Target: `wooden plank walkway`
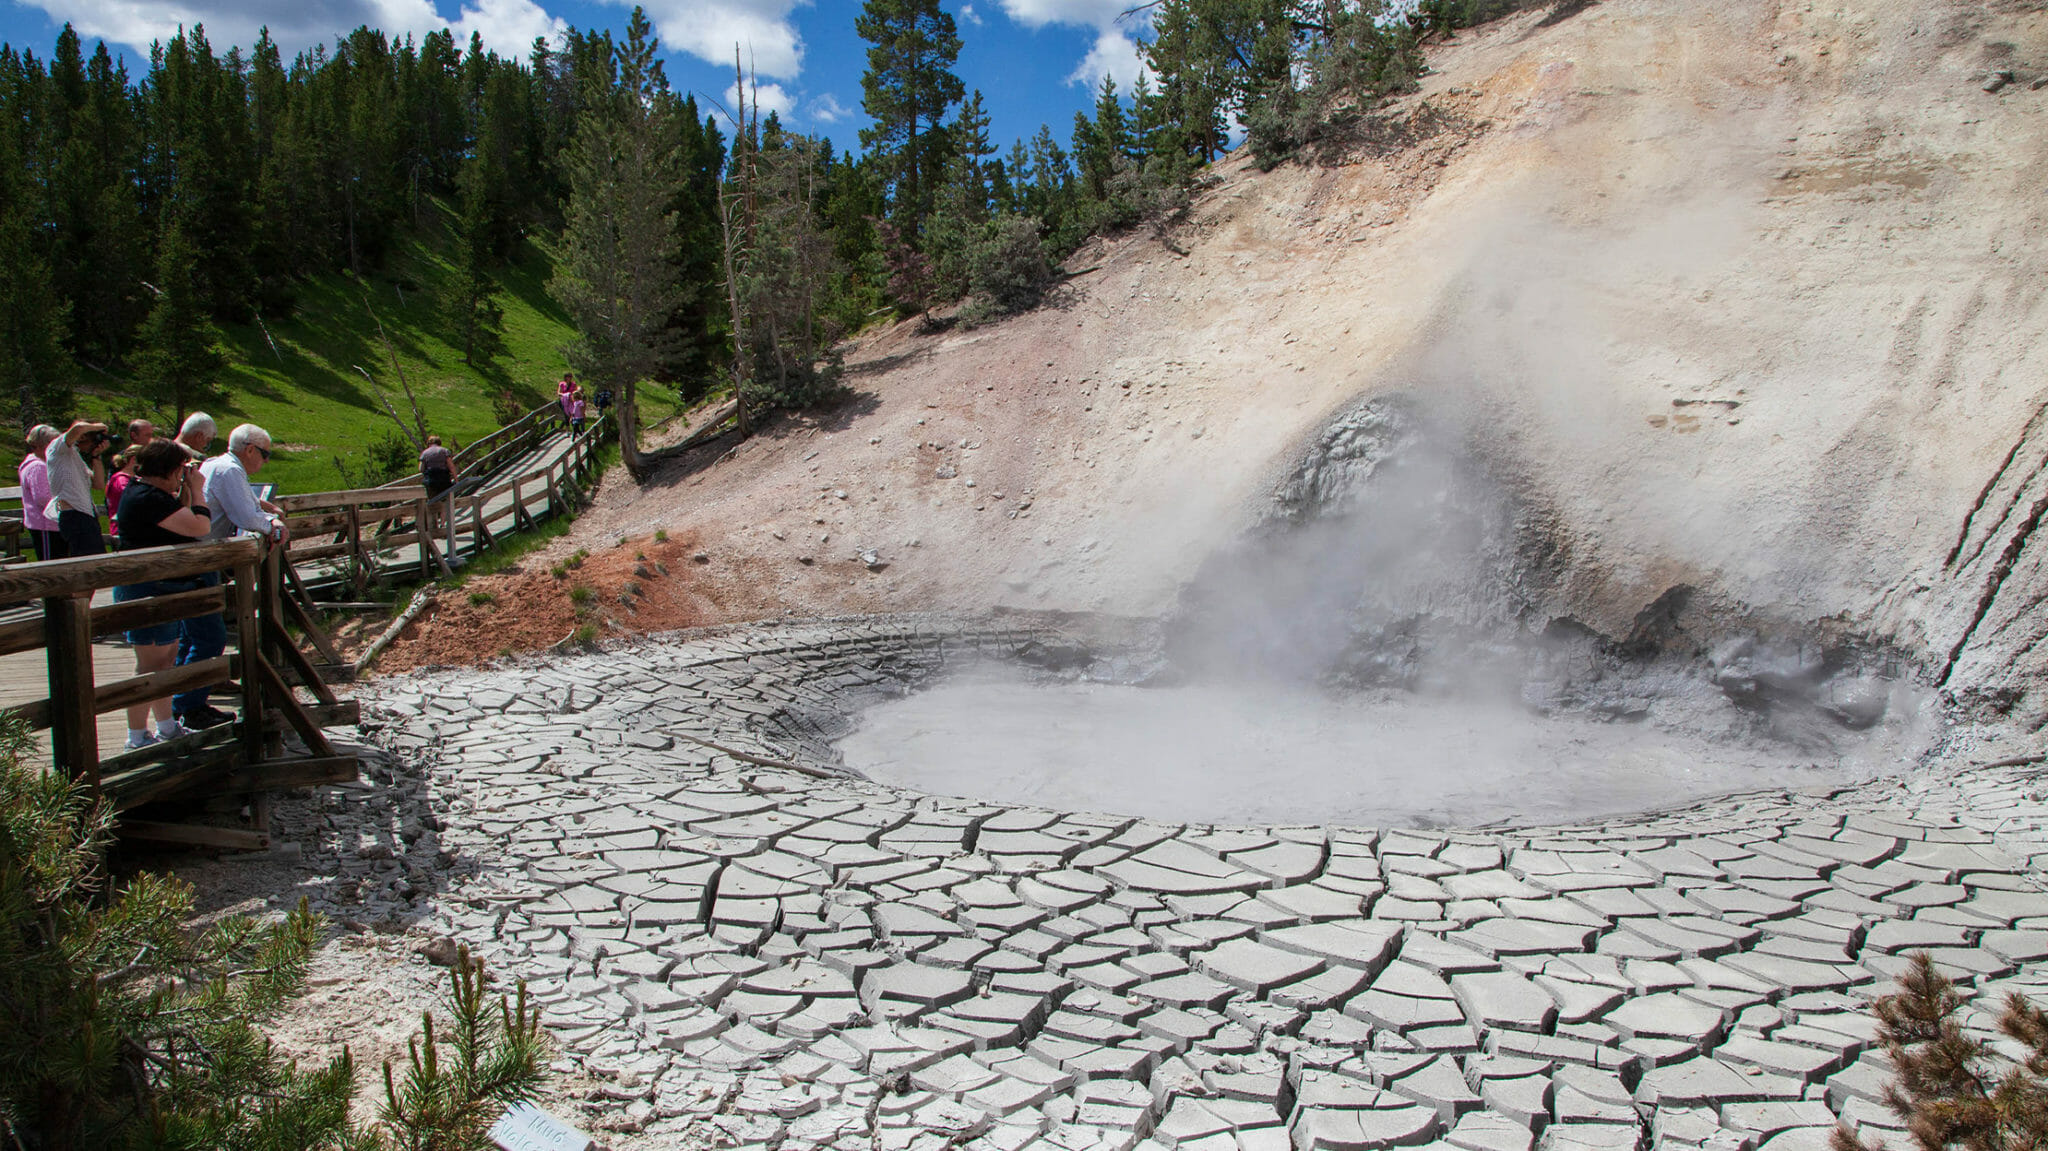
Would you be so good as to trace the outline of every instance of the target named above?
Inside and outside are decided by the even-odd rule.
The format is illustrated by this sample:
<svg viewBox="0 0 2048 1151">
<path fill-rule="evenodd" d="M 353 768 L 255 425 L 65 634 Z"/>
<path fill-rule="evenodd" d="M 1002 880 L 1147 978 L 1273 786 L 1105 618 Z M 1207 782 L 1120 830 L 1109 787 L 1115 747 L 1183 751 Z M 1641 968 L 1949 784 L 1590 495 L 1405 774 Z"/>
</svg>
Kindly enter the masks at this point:
<svg viewBox="0 0 2048 1151">
<path fill-rule="evenodd" d="M 456 567 L 478 552 L 475 523 L 480 519 L 493 537 L 524 527 L 527 520 L 540 516 L 536 502 L 553 503 L 549 490 L 568 482 L 580 459 L 587 461 L 603 434 L 603 426 L 591 426 L 580 439 L 564 429 L 550 433 L 525 452 L 506 461 L 486 476 L 465 477 L 458 483 L 453 532 L 444 522 L 433 538 L 438 552 Z M 407 530 L 393 534 L 394 543 L 379 544 L 373 531 L 363 531 L 364 550 L 379 571 L 420 571 L 423 566 L 422 547 L 408 523 Z M 294 561 L 300 581 L 310 588 L 330 587 L 348 579 L 349 556 L 329 556 Z M 327 538 L 324 532 L 309 533 L 304 543 Z M 302 500 L 317 502 L 319 495 L 311 493 Z M 484 493 L 481 501 L 472 493 Z"/>
<path fill-rule="evenodd" d="M 0 655 L 0 708 L 14 707 L 49 695 L 47 654 L 39 650 Z M 114 637 L 93 644 L 93 659 L 97 678 L 108 683 L 135 674 L 133 650 Z M 125 713 L 116 712 L 98 716 L 99 744 L 102 757 L 114 755 L 125 748 L 126 730 Z M 24 605 L 0 611 L 0 624 L 42 617 L 41 605 Z M 47 730 L 35 733 L 36 754 L 46 759 L 51 753 L 52 732 Z M 94 607 L 113 603 L 111 589 L 99 589 L 92 598 Z"/>
</svg>

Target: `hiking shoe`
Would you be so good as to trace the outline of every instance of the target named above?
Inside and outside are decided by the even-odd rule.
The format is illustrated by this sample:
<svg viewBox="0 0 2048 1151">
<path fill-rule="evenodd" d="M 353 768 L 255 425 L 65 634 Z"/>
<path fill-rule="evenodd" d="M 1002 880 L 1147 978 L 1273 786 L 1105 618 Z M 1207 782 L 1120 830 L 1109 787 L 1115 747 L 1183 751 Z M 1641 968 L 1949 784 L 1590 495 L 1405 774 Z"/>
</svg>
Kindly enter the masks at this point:
<svg viewBox="0 0 2048 1151">
<path fill-rule="evenodd" d="M 126 743 L 126 749 L 131 750 L 148 747 L 160 742 L 159 736 L 146 729 L 131 729 L 128 733 Z"/>
<path fill-rule="evenodd" d="M 165 723 L 159 723 L 155 732 L 157 741 L 165 741 L 187 735 L 193 734 L 193 729 L 174 719 Z"/>
<path fill-rule="evenodd" d="M 179 713 L 176 718 L 186 728 L 193 731 L 202 730 L 232 722 L 235 718 L 233 714 L 208 706 Z"/>
</svg>

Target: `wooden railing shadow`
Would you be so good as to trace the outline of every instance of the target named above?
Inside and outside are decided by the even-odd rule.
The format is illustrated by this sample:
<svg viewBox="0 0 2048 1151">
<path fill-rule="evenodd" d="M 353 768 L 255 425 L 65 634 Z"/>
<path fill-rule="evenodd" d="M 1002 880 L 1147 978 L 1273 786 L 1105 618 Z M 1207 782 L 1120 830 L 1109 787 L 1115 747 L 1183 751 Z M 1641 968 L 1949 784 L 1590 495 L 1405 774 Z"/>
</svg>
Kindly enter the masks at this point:
<svg viewBox="0 0 2048 1151">
<path fill-rule="evenodd" d="M 357 721 L 356 703 L 338 699 L 289 632 L 283 549 L 246 537 L 0 568 L 0 602 L 40 602 L 40 616 L 0 625 L 0 656 L 42 649 L 47 655 L 49 696 L 11 708 L 33 730 L 51 732 L 51 767 L 103 798 L 120 814 L 119 831 L 130 838 L 256 850 L 268 845 L 268 794 L 275 790 L 356 779 L 359 759 L 334 747 L 322 728 Z M 221 612 L 232 630 L 228 652 L 211 659 L 104 683 L 96 682 L 92 643 L 100 636 Z M 97 716 L 201 687 L 223 688 L 240 703 L 235 722 L 102 759 Z M 250 808 L 252 829 L 189 825 L 152 818 L 149 807 L 196 796 Z M 187 589 L 96 607 L 90 602 L 96 590 L 156 581 L 195 585 Z M 287 753 L 286 735 L 296 735 L 304 751 Z"/>
</svg>

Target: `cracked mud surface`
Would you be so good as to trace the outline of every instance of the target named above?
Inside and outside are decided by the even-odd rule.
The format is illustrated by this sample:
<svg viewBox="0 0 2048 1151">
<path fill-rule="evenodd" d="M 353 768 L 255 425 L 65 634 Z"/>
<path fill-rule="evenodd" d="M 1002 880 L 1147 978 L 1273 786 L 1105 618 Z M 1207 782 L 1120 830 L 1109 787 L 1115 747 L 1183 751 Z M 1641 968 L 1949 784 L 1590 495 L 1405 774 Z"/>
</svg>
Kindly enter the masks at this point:
<svg viewBox="0 0 2048 1151">
<path fill-rule="evenodd" d="M 717 1144 L 788 1148 L 1190 1147 L 1205 1151 L 1349 1150 L 1440 1143 L 1475 1151 L 1662 1146 L 1820 1148 L 1838 1116 L 1871 1133 L 1892 1132 L 1867 1004 L 1921 948 L 1988 1005 L 2009 989 L 2048 994 L 2048 810 L 2035 769 L 1973 769 L 1826 791 L 1755 793 L 1588 825 L 1477 832 L 1192 825 L 944 799 L 749 764 L 688 737 L 767 759 L 828 766 L 845 708 L 917 681 L 952 660 L 1015 649 L 1025 633 L 900 616 L 702 633 L 515 669 L 430 673 L 365 687 L 378 739 L 418 771 L 432 813 L 393 844 L 399 860 L 440 858 L 440 890 L 408 896 L 433 923 L 532 984 L 570 1067 L 593 1081 L 623 1147 Z"/>
</svg>

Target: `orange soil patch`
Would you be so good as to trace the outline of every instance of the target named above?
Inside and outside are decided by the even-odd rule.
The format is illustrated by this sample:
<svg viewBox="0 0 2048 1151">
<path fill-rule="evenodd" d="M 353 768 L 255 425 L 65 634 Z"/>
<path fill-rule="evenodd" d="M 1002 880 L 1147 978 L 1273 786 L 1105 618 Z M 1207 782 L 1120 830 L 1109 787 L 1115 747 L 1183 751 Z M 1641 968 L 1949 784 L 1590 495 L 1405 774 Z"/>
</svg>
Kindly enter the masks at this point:
<svg viewBox="0 0 2048 1151">
<path fill-rule="evenodd" d="M 423 666 L 471 664 L 491 657 L 544 648 L 569 640 L 580 627 L 594 626 L 598 638 L 667 631 L 772 614 L 772 599 L 763 593 L 763 561 L 743 556 L 714 559 L 700 550 L 697 532 L 681 532 L 661 541 L 650 535 L 626 539 L 576 561 L 570 544 L 559 541 L 503 572 L 471 579 L 463 588 L 441 593 L 440 600 L 388 647 L 377 663 L 378 672 L 397 673 Z M 574 564 L 557 577 L 556 566 Z"/>
</svg>

